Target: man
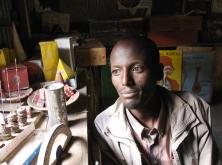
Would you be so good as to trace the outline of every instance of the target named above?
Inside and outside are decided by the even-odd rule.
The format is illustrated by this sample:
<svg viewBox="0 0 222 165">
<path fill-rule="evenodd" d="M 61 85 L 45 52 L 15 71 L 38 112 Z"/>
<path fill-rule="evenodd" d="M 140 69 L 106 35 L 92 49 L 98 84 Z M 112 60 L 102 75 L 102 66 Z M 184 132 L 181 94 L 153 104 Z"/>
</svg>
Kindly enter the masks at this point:
<svg viewBox="0 0 222 165">
<path fill-rule="evenodd" d="M 156 82 L 162 78 L 162 66 L 159 62 L 159 52 L 157 47 L 154 42 L 144 37 L 127 37 L 117 42 L 113 48 L 110 55 L 111 73 L 112 82 L 118 93 L 119 97 L 114 104 L 98 115 L 95 120 L 95 125 L 98 141 L 101 145 L 101 150 L 104 156 L 105 164 L 124 164 L 131 165 L 154 164 L 176 164 L 193 165 L 197 164 L 202 165 L 211 165 L 221 164 L 218 151 L 212 136 L 210 116 L 210 106 L 200 98 L 189 93 L 183 92 L 173 93 L 157 85 Z"/>
</svg>

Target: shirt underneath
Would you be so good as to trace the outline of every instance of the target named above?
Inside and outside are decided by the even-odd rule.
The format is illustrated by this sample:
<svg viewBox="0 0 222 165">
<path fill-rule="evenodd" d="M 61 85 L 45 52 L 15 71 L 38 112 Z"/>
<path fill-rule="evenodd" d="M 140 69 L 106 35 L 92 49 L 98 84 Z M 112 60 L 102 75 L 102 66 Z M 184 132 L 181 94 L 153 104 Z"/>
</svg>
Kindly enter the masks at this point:
<svg viewBox="0 0 222 165">
<path fill-rule="evenodd" d="M 145 151 L 146 149 L 145 155 L 143 152 L 143 156 L 145 156 L 148 160 L 150 162 L 153 164 L 158 164 L 169 165 L 173 164 L 173 163 L 170 150 L 170 128 L 169 124 L 168 113 L 166 108 L 163 108 L 163 106 L 161 103 L 161 108 L 160 113 L 158 118 L 155 122 L 154 124 L 154 128 L 148 128 L 143 126 L 131 113 L 127 108 L 126 111 L 126 116 L 130 125 L 132 130 L 133 130 L 135 136 L 134 137 L 140 146 L 139 147 L 144 149 Z"/>
</svg>

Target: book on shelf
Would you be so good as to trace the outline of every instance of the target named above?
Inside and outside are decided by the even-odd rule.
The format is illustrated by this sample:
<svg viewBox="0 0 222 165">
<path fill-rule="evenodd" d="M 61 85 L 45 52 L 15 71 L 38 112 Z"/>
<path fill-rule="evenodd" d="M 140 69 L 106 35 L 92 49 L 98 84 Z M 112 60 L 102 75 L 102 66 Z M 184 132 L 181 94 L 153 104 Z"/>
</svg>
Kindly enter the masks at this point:
<svg viewBox="0 0 222 165">
<path fill-rule="evenodd" d="M 194 52 L 190 51 L 186 52 L 187 51 L 183 52 L 183 60 L 182 81 L 182 90 L 191 92 L 202 97 L 202 98 L 208 102 L 212 101 L 211 100 L 213 89 L 213 79 L 214 57 L 215 52 L 214 51 L 210 51 Z"/>
<path fill-rule="evenodd" d="M 182 52 L 179 50 L 159 50 L 160 56 L 160 63 L 164 64 L 163 65 L 163 79 L 158 82 L 158 84 L 170 90 L 179 91 L 181 90 L 181 83 L 182 65 Z"/>
</svg>

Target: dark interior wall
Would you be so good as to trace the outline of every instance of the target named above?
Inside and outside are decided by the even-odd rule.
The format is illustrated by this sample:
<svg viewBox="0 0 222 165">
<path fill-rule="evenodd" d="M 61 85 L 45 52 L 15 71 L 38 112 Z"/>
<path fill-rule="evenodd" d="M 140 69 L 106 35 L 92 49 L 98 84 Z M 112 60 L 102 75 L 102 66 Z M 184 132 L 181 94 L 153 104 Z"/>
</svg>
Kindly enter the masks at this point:
<svg viewBox="0 0 222 165">
<path fill-rule="evenodd" d="M 166 1 L 160 0 L 154 0 L 153 3 L 152 14 L 156 15 L 171 14 L 180 13 L 182 10 L 182 0 L 164 0 Z"/>
<path fill-rule="evenodd" d="M 125 17 L 127 14 L 127 12 L 123 10 L 118 10 L 117 7 L 117 1 L 115 0 L 95 0 L 93 1 L 89 1 L 89 12 L 91 16 L 91 19 L 97 19 L 101 20 L 106 19 L 115 19 Z"/>
<path fill-rule="evenodd" d="M 114 19 L 130 17 L 138 16 L 142 16 L 146 13 L 145 9 L 141 9 L 131 12 L 128 10 L 124 10 L 118 9 L 118 5 L 117 0 L 60 0 L 59 4 L 60 8 L 60 10 L 66 12 L 70 13 L 72 18 L 71 20 L 75 22 L 76 21 L 82 21 L 90 19 L 102 20 L 107 19 Z M 183 9 L 182 5 L 183 5 L 184 0 L 153 0 L 152 15 L 168 15 L 181 13 Z M 194 1 L 198 1 L 196 0 L 191 0 Z"/>
<path fill-rule="evenodd" d="M 69 13 L 71 16 L 71 22 L 79 22 L 86 21 L 92 19 L 99 19 L 103 20 L 104 19 L 117 18 L 121 17 L 126 14 L 125 13 L 124 11 L 118 11 L 116 5 L 117 5 L 115 0 L 74 0 L 76 1 L 70 0 L 60 0 L 60 11 Z"/>
<path fill-rule="evenodd" d="M 71 17 L 69 22 L 72 24 L 78 22 L 86 22 L 90 20 L 112 20 L 124 18 L 129 18 L 142 17 L 147 16 L 147 9 L 142 9 L 128 10 L 118 9 L 118 1 L 116 0 L 30 0 L 26 1 L 30 16 L 33 31 L 38 31 L 38 29 L 41 29 L 41 13 L 36 13 L 34 10 L 34 5 L 36 5 L 36 1 L 40 2 L 41 7 L 45 9 L 49 8 L 54 11 L 69 13 Z M 182 9 L 184 8 L 183 4 L 187 4 L 185 5 L 190 9 L 184 10 L 184 12 L 189 12 L 192 8 L 203 7 L 207 5 L 212 0 L 163 0 L 165 1 L 159 0 L 153 0 L 153 5 L 151 11 L 151 16 L 158 15 L 167 15 L 184 14 Z M 11 0 L 13 3 L 18 4 L 17 0 Z M 23 12 L 23 10 L 18 11 L 18 16 Z M 24 17 L 18 18 L 16 19 L 20 20 L 25 18 Z M 133 2 L 138 0 L 132 0 Z M 14 5 L 17 6 L 22 6 L 20 5 Z M 201 1 L 203 3 L 198 3 Z M 210 5 L 207 6 L 210 8 Z M 199 6 L 196 5 L 199 4 Z"/>
<path fill-rule="evenodd" d="M 75 22 L 84 21 L 88 19 L 89 15 L 88 11 L 89 7 L 89 5 L 88 0 L 60 0 L 59 3 L 59 7 L 60 5 L 59 10 L 62 12 L 69 13 L 71 16 L 71 22 Z"/>
<path fill-rule="evenodd" d="M 135 12 L 131 13 L 130 12 L 126 10 L 122 10 L 118 9 L 117 0 L 68 0 L 60 0 L 60 11 L 65 12 L 71 14 L 71 22 L 78 22 L 90 20 L 98 20 L 115 19 L 126 18 L 134 16 L 143 16 L 144 14 L 144 9 L 141 9 Z"/>
<path fill-rule="evenodd" d="M 49 8 L 54 11 L 62 12 L 70 14 L 70 21 L 71 29 L 75 29 L 77 25 L 76 22 L 86 23 L 90 20 L 116 20 L 126 18 L 144 17 L 148 15 L 148 10 L 142 8 L 130 10 L 118 9 L 118 0 L 38 0 L 42 7 L 45 9 Z M 151 11 L 151 15 L 168 15 L 181 14 L 182 10 L 182 5 L 185 0 L 152 0 L 153 5 Z M 41 13 L 37 13 L 33 12 L 34 5 L 35 5 L 34 0 L 30 0 L 26 2 L 29 4 L 30 14 L 31 23 L 33 23 L 32 27 L 33 31 L 39 31 L 41 28 Z M 132 2 L 138 2 L 138 0 L 132 0 Z M 197 0 L 191 0 L 194 1 L 199 1 Z M 81 30 L 82 28 L 76 29 Z M 210 0 L 205 0 L 208 1 Z"/>
</svg>

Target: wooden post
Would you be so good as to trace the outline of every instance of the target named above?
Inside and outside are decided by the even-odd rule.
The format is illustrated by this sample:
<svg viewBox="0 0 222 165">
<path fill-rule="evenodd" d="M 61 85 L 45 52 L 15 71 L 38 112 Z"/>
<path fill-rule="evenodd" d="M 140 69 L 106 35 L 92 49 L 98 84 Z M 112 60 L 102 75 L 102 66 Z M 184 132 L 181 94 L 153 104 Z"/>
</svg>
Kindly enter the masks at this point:
<svg viewBox="0 0 222 165">
<path fill-rule="evenodd" d="M 67 125 L 67 114 L 65 97 L 64 92 L 64 84 L 56 82 L 55 83 L 49 84 L 45 86 L 44 85 L 45 91 L 46 101 L 46 105 L 48 112 L 49 119 L 49 123 L 50 127 L 51 127 L 56 124 L 60 124 L 62 123 L 66 125 Z"/>
</svg>

